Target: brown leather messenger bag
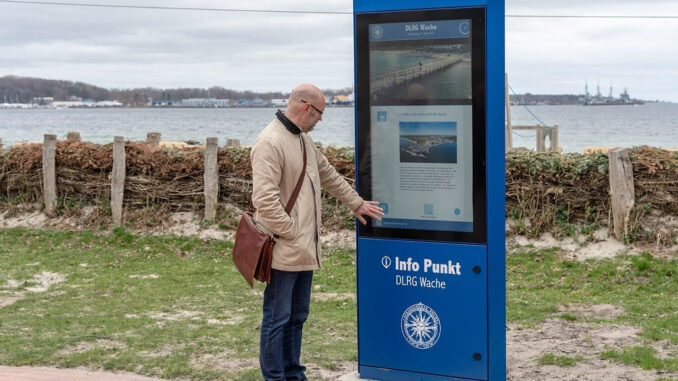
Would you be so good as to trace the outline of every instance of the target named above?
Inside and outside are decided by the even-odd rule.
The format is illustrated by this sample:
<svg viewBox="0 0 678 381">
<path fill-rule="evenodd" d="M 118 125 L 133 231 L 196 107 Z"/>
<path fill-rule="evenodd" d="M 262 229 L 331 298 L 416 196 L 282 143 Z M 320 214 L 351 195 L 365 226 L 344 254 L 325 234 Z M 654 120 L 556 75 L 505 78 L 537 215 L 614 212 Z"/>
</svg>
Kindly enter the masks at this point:
<svg viewBox="0 0 678 381">
<path fill-rule="evenodd" d="M 239 271 L 253 289 L 253 279 L 263 282 L 270 283 L 272 259 L 274 247 L 279 237 L 277 234 L 272 236 L 257 228 L 253 219 L 253 215 L 255 210 L 251 201 L 248 210 L 241 215 L 235 237 L 235 241 L 232 256 L 233 261 Z M 285 212 L 289 215 L 294 206 L 304 179 L 306 169 L 307 159 L 303 136 L 300 136 L 302 142 L 303 158 L 303 164 L 302 171 L 297 182 L 294 190 L 285 208 Z"/>
</svg>

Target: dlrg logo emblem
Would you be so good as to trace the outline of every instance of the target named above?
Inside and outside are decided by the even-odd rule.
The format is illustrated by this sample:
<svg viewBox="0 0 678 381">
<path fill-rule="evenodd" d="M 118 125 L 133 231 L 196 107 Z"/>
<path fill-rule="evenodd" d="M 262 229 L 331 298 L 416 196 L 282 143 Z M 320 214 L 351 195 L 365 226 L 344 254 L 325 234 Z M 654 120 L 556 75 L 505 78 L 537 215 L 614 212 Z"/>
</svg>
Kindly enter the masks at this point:
<svg viewBox="0 0 678 381">
<path fill-rule="evenodd" d="M 437 314 L 432 308 L 420 302 L 411 306 L 405 310 L 401 318 L 401 328 L 403 336 L 408 343 L 415 348 L 424 350 L 433 347 L 439 340 L 441 332 L 441 324 Z"/>
</svg>

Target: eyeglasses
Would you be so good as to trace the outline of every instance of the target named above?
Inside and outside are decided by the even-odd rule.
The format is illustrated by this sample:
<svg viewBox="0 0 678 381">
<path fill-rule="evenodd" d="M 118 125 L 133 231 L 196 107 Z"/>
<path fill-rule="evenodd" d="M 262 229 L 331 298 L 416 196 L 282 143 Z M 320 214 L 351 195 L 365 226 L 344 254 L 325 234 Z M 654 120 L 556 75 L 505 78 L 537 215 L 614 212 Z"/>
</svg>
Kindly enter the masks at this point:
<svg viewBox="0 0 678 381">
<path fill-rule="evenodd" d="M 323 111 L 319 110 L 319 109 L 309 102 L 303 99 L 300 100 L 300 101 L 305 104 L 309 104 L 315 111 L 319 113 L 321 117 L 322 117 L 324 110 Z"/>
</svg>

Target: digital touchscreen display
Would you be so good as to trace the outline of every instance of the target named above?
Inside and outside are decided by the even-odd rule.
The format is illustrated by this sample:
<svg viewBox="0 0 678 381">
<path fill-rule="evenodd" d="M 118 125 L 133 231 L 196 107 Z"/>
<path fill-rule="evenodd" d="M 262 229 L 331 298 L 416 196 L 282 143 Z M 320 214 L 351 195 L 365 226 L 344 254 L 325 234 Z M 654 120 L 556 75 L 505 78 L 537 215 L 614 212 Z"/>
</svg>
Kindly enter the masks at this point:
<svg viewBox="0 0 678 381">
<path fill-rule="evenodd" d="M 363 42 L 364 62 L 359 66 L 359 86 L 370 88 L 359 93 L 359 139 L 367 140 L 359 143 L 361 169 L 366 176 L 359 177 L 360 186 L 366 185 L 369 198 L 380 202 L 385 214 L 381 221 L 373 221 L 368 232 L 396 230 L 410 230 L 417 237 L 417 231 L 449 232 L 464 233 L 473 236 L 480 226 L 475 220 L 479 213 L 474 207 L 485 202 L 484 194 L 476 194 L 480 184 L 474 183 L 474 176 L 479 174 L 478 155 L 484 152 L 478 145 L 484 145 L 484 134 L 476 130 L 484 130 L 484 118 L 474 119 L 479 115 L 473 111 L 483 96 L 474 91 L 474 86 L 478 87 L 478 80 L 474 81 L 474 70 L 484 65 L 474 65 L 474 60 L 485 57 L 473 51 L 483 44 L 474 44 L 475 23 L 481 21 L 472 14 L 446 18 L 439 14 L 432 19 L 423 12 L 409 14 L 402 12 L 400 18 L 407 21 L 365 19 L 361 29 L 367 34 L 367 44 Z"/>
</svg>

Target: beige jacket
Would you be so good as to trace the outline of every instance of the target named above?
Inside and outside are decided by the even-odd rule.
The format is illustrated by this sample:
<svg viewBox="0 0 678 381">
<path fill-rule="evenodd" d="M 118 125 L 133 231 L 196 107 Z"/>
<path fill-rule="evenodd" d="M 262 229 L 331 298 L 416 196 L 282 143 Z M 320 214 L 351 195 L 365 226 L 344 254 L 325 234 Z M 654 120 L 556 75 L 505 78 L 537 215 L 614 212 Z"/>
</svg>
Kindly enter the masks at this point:
<svg viewBox="0 0 678 381">
<path fill-rule="evenodd" d="M 357 193 L 330 164 L 326 158 L 315 146 L 311 138 L 305 133 L 293 134 L 276 118 L 259 134 L 251 151 L 253 182 L 252 202 L 256 209 L 254 220 L 261 229 L 280 236 L 273 253 L 272 268 L 285 271 L 299 271 L 314 270 L 320 268 L 321 256 L 319 233 L 321 222 L 321 187 L 340 200 L 352 210 L 356 210 L 363 200 Z M 299 178 L 303 163 L 302 138 L 304 139 L 307 156 L 306 174 L 296 202 L 290 214 L 286 214 L 284 209 Z"/>
</svg>

